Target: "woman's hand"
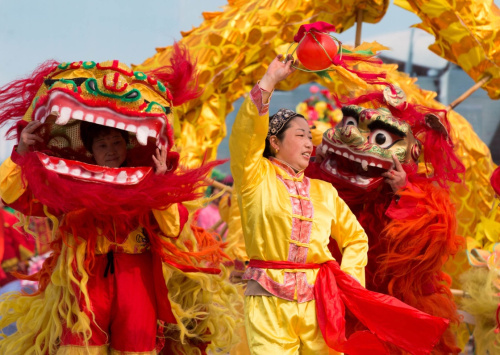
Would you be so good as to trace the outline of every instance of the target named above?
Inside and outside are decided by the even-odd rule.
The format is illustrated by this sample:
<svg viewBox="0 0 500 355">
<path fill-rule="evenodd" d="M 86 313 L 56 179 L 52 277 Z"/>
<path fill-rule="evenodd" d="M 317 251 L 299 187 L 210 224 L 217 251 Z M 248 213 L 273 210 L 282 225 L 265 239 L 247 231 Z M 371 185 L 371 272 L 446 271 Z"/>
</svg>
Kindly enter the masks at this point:
<svg viewBox="0 0 500 355">
<path fill-rule="evenodd" d="M 276 84 L 281 81 L 285 79 L 297 69 L 293 67 L 298 65 L 298 60 L 294 60 L 293 55 L 288 55 L 286 59 L 280 53 L 270 64 L 265 74 L 258 85 L 265 90 L 271 92 L 274 90 Z"/>
<path fill-rule="evenodd" d="M 40 121 L 30 121 L 27 125 L 22 131 L 20 136 L 19 143 L 16 149 L 17 153 L 21 155 L 24 155 L 30 151 L 30 148 L 34 146 L 36 142 L 43 143 L 43 139 L 39 136 L 33 132 L 37 130 L 42 124 Z"/>
<path fill-rule="evenodd" d="M 166 159 L 167 161 L 167 154 L 166 147 L 162 147 L 161 150 L 158 147 L 156 150 L 156 157 L 154 154 L 152 157 L 155 164 L 156 169 L 155 170 L 155 174 L 159 175 L 164 174 L 169 170 L 167 166 Z"/>
<path fill-rule="evenodd" d="M 380 174 L 386 178 L 385 180 L 391 187 L 394 193 L 406 186 L 407 182 L 407 175 L 397 157 L 393 154 L 392 156 L 394 161 L 396 170 L 391 169 L 387 172 Z"/>
</svg>

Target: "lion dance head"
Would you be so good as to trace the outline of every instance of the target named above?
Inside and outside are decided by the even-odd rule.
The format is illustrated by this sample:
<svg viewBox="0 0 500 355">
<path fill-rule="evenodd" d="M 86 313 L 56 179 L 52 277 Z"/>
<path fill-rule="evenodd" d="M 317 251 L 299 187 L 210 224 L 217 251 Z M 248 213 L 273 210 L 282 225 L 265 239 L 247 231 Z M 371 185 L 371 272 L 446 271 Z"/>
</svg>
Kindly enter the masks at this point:
<svg viewBox="0 0 500 355">
<path fill-rule="evenodd" d="M 319 148 L 325 157 L 320 166 L 323 177 L 337 186 L 343 186 L 362 193 L 376 189 L 384 182 L 383 173 L 394 167 L 393 154 L 400 161 L 407 173 L 417 173 L 419 158 L 424 151 L 425 179 L 438 182 L 442 186 L 446 186 L 449 181 L 460 182 L 459 174 L 465 169 L 453 150 L 453 144 L 449 135 L 450 125 L 446 116 L 446 111 L 433 109 L 407 102 L 405 94 L 400 88 L 390 85 L 381 92 L 375 92 L 344 102 L 337 101 L 342 106 L 343 120 L 334 128 L 330 129 L 324 133 L 322 143 Z"/>
<path fill-rule="evenodd" d="M 0 89 L 0 124 L 14 122 L 8 133 L 8 137 L 18 139 L 23 128 L 31 121 L 38 121 L 42 123 L 36 134 L 43 139 L 34 145 L 34 149 L 16 162 L 22 167 L 24 176 L 37 199 L 44 205 L 58 214 L 84 209 L 96 211 L 96 215 L 119 215 L 121 210 L 133 215 L 154 208 L 163 208 L 170 204 L 192 199 L 207 169 L 178 170 L 179 155 L 174 149 L 173 126 L 173 108 L 200 95 L 197 85 L 195 67 L 185 50 L 175 45 L 170 65 L 147 73 L 132 70 L 127 65 L 115 60 L 98 63 L 91 61 L 60 63 L 50 61 L 43 64 L 28 78 L 12 82 Z M 90 130 L 96 126 L 105 129 L 118 129 L 127 140 L 127 155 L 125 163 L 115 168 L 97 165 L 90 151 L 86 138 Z M 155 177 L 153 156 L 158 148 L 167 150 L 167 174 Z"/>
</svg>

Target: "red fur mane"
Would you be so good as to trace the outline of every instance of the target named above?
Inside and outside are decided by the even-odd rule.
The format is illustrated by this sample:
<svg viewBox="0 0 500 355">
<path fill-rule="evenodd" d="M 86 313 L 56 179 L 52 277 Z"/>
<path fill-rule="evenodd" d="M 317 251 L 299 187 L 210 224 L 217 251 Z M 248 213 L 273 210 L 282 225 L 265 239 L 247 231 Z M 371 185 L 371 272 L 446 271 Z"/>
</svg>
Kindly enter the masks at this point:
<svg viewBox="0 0 500 355">
<path fill-rule="evenodd" d="M 170 65 L 157 68 L 147 73 L 147 74 L 151 74 L 164 83 L 166 87 L 170 90 L 173 96 L 173 103 L 175 107 L 188 101 L 199 97 L 202 93 L 198 86 L 198 76 L 196 70 L 196 62 L 192 62 L 188 50 L 176 43 L 173 46 L 173 51 L 172 56 L 170 59 Z"/>
<path fill-rule="evenodd" d="M 0 126 L 4 125 L 9 121 L 17 121 L 21 120 L 31 104 L 36 95 L 37 92 L 42 85 L 46 76 L 57 68 L 59 63 L 53 60 L 48 60 L 35 69 L 33 73 L 26 78 L 13 81 L 0 88 Z M 18 138 L 15 124 L 7 132 L 7 138 L 10 139 Z"/>
</svg>

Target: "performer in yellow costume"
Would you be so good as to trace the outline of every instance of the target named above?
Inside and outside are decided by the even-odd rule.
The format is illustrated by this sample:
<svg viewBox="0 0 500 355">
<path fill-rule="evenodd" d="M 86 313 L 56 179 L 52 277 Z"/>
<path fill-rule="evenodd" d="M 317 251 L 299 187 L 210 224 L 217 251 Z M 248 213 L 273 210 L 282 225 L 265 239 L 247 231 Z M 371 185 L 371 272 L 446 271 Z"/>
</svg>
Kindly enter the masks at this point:
<svg viewBox="0 0 500 355">
<path fill-rule="evenodd" d="M 331 234 L 344 249 L 343 269 L 364 285 L 364 268 L 366 264 L 368 247 L 366 234 L 343 201 L 338 197 L 334 188 L 319 180 L 311 180 L 305 177 L 303 171 L 307 166 L 313 147 L 307 122 L 299 119 L 290 122 L 298 125 L 291 131 L 300 145 L 294 155 L 298 166 L 292 166 L 280 159 L 280 152 L 269 159 L 263 157 L 269 120 L 268 113 L 269 99 L 274 85 L 265 86 L 264 79 L 253 90 L 240 109 L 233 128 L 230 140 L 231 168 L 239 201 L 247 253 L 250 259 L 269 260 L 285 260 L 297 263 L 321 263 L 333 259 L 327 247 Z M 313 287 L 319 269 L 284 269 L 278 270 L 249 267 L 244 275 L 249 281 L 245 295 L 245 323 L 251 354 L 296 354 L 314 354 L 329 353 L 328 347 L 323 338 L 317 323 Z M 274 67 L 282 65 L 280 69 L 294 71 L 278 61 Z M 288 110 L 281 110 L 278 114 L 289 115 Z"/>
<path fill-rule="evenodd" d="M 426 315 L 388 296 L 364 290 L 364 270 L 367 260 L 368 241 L 365 232 L 335 189 L 322 181 L 305 177 L 303 171 L 308 166 L 313 146 L 307 121 L 291 110 L 282 109 L 270 119 L 268 113 L 269 101 L 275 85 L 293 72 L 292 59 L 283 62 L 279 55 L 270 65 L 268 71 L 247 97 L 236 118 L 230 138 L 231 167 L 240 209 L 246 249 L 250 261 L 243 278 L 249 281 L 245 296 L 245 324 L 251 354 L 334 354 L 340 351 L 352 354 L 388 354 L 384 341 L 388 341 L 415 354 L 428 353 L 447 326 L 446 320 Z M 371 331 L 359 332 L 345 339 L 344 303 Z M 331 236 L 337 241 L 343 253 L 341 271 L 327 248 Z M 379 325 L 381 310 L 395 316 L 396 323 Z M 408 330 L 395 329 L 404 323 L 409 323 Z M 418 339 L 411 334 L 417 327 L 425 331 L 417 331 Z"/>
</svg>

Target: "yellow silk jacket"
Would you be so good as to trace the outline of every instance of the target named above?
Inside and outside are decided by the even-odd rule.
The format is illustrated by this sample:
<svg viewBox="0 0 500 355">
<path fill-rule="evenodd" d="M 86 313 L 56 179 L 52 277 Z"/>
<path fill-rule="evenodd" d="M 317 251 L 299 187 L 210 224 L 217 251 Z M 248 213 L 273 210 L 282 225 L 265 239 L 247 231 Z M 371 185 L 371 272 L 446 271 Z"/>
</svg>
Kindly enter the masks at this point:
<svg viewBox="0 0 500 355">
<path fill-rule="evenodd" d="M 7 204 L 11 204 L 24 194 L 28 186 L 23 183 L 21 169 L 11 158 L 7 158 L 0 167 L 0 198 Z M 147 238 L 143 233 L 143 228 L 139 225 L 135 230 L 131 231 L 123 243 L 117 243 L 103 236 L 97 239 L 95 254 L 105 254 L 109 251 L 121 252 L 131 254 L 137 254 L 142 253 L 150 248 L 150 244 Z M 160 228 L 166 237 L 177 237 L 181 231 L 181 227 L 180 216 L 178 206 L 174 204 L 165 210 L 151 210 Z"/>
<path fill-rule="evenodd" d="M 296 173 L 288 166 L 275 159 L 267 159 L 263 157 L 269 121 L 266 105 L 262 105 L 262 94 L 257 84 L 241 106 L 233 126 L 230 139 L 231 169 L 233 175 L 235 191 L 238 197 L 246 249 L 249 258 L 267 261 L 286 261 L 298 263 L 315 263 L 320 264 L 333 259 L 328 247 L 330 236 L 336 240 L 343 255 L 341 269 L 352 276 L 364 285 L 364 268 L 367 262 L 368 238 L 356 218 L 331 184 L 319 180 L 306 178 L 303 172 Z M 264 269 L 249 267 L 242 278 L 256 281 L 267 291 L 273 295 L 284 299 L 304 302 L 314 299 L 313 289 L 318 269 Z"/>
</svg>

